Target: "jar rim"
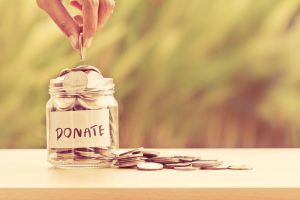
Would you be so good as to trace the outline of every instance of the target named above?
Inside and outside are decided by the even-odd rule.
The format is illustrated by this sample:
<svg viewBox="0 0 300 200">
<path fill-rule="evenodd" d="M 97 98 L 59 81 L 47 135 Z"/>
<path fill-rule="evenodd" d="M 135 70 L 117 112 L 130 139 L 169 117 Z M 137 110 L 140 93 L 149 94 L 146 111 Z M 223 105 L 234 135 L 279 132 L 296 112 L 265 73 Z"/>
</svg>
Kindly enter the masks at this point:
<svg viewBox="0 0 300 200">
<path fill-rule="evenodd" d="M 112 78 L 103 78 L 102 80 L 102 84 L 92 88 L 84 87 L 64 87 L 63 82 L 63 78 L 57 77 L 59 78 L 51 79 L 50 78 L 49 89 L 49 94 L 52 95 L 60 95 L 62 94 L 67 95 L 71 95 L 90 94 L 94 94 L 94 95 L 106 93 L 104 94 L 113 94 L 114 92 L 114 87 L 115 85 Z"/>
</svg>

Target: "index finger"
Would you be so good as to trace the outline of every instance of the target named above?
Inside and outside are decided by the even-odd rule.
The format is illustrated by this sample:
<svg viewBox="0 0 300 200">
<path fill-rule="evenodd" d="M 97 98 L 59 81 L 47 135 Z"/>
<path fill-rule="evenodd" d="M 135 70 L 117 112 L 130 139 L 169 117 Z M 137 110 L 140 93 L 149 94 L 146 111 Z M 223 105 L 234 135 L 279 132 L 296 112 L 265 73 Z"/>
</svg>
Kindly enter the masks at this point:
<svg viewBox="0 0 300 200">
<path fill-rule="evenodd" d="M 72 17 L 64 6 L 61 0 L 37 0 L 37 2 L 40 8 L 44 10 L 49 15 L 62 31 L 69 39 L 73 47 L 73 48 L 78 49 L 78 41 L 80 30 L 79 26 L 76 23 Z"/>
<path fill-rule="evenodd" d="M 86 1 L 82 1 L 83 23 L 83 36 L 84 40 L 83 42 L 84 46 L 89 46 L 91 42 L 92 38 L 95 34 L 97 30 L 98 22 L 98 16 L 99 0 L 84 0 Z"/>
</svg>

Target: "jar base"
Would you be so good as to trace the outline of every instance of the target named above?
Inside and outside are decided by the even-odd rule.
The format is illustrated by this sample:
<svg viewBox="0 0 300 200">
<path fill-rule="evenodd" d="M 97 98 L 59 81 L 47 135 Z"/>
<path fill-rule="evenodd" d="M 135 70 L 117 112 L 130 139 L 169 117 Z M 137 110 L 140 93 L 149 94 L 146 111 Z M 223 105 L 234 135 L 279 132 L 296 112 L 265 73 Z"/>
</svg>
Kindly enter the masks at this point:
<svg viewBox="0 0 300 200">
<path fill-rule="evenodd" d="M 78 162 L 73 160 L 59 161 L 48 160 L 49 163 L 53 165 L 53 167 L 57 168 L 66 169 L 84 168 L 108 168 L 113 167 L 113 162 L 97 162 L 93 163 L 87 162 Z"/>
</svg>

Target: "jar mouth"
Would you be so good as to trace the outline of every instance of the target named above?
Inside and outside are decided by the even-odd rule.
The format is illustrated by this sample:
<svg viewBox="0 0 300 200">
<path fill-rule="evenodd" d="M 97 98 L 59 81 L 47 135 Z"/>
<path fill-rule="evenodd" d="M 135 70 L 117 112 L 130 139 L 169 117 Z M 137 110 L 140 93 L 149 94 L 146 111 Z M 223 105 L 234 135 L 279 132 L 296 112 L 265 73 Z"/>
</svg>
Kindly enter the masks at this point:
<svg viewBox="0 0 300 200">
<path fill-rule="evenodd" d="M 68 86 L 64 86 L 63 80 L 64 81 L 63 77 L 57 77 L 59 78 L 52 79 L 50 80 L 49 89 L 49 94 L 52 95 L 62 95 L 66 96 L 81 95 L 94 95 L 113 94 L 114 92 L 114 87 L 115 85 L 112 78 L 102 78 L 101 83 L 102 84 L 94 85 L 93 87 L 83 86 L 75 86 L 77 87 L 71 86 L 73 87 Z"/>
</svg>

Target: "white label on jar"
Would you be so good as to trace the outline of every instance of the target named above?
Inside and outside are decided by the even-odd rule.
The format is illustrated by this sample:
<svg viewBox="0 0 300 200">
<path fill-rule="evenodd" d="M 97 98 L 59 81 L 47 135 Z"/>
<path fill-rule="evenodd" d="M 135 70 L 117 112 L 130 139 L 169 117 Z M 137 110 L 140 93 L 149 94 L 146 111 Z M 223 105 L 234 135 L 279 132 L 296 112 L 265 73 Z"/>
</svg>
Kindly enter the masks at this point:
<svg viewBox="0 0 300 200">
<path fill-rule="evenodd" d="M 111 144 L 109 126 L 109 108 L 104 108 L 106 109 L 94 110 L 75 111 L 57 112 L 50 112 L 50 119 L 49 142 L 48 146 L 51 148 L 68 148 L 89 147 L 110 146 Z"/>
</svg>

